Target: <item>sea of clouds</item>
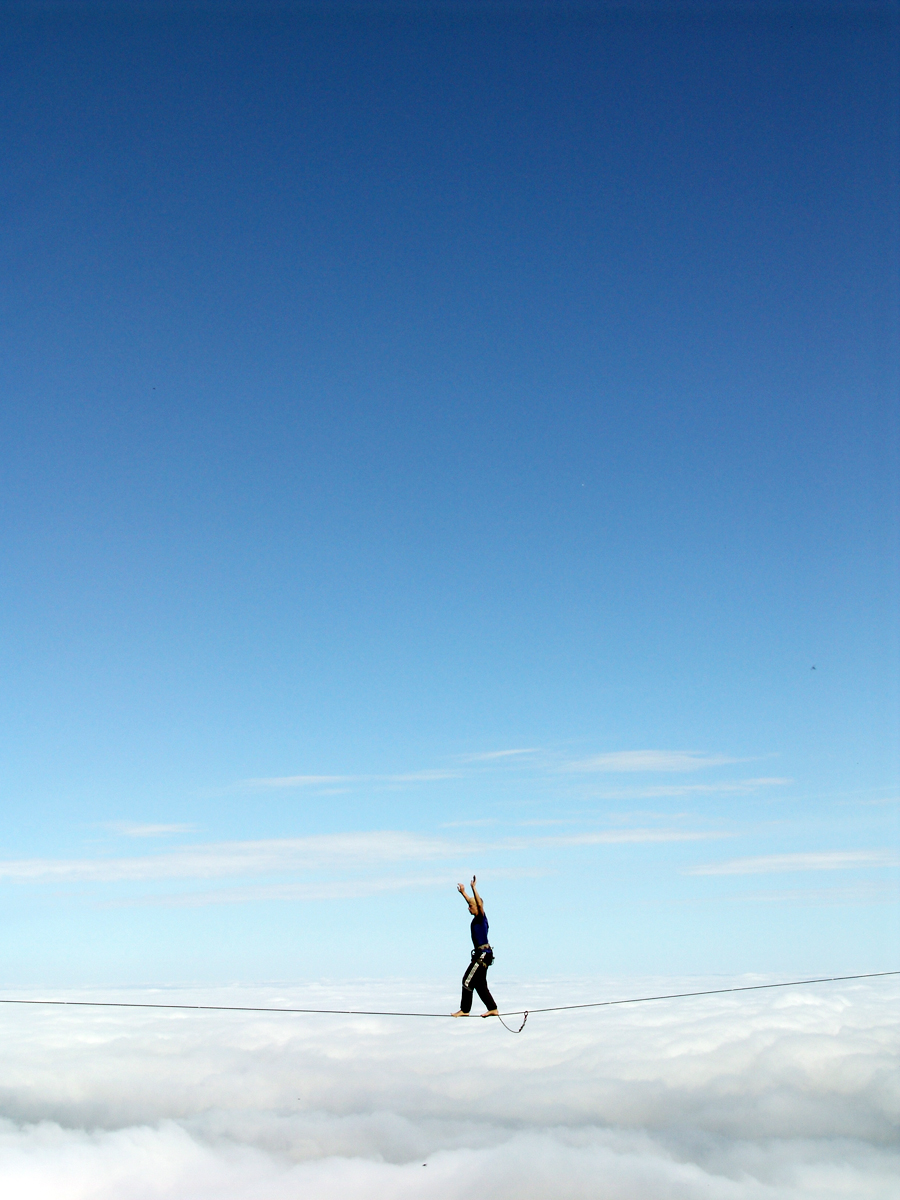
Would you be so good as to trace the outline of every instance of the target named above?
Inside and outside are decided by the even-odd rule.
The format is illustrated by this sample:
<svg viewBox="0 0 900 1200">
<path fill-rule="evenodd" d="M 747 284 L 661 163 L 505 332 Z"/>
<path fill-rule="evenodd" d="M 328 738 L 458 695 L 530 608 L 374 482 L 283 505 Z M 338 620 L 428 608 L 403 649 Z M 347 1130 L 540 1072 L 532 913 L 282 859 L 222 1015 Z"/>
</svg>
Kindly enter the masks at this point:
<svg viewBox="0 0 900 1200">
<path fill-rule="evenodd" d="M 523 1034 L 514 1037 L 493 1020 L 168 1012 L 134 1009 L 49 1008 L 0 1005 L 3 1050 L 0 1077 L 0 1194 L 15 1200 L 366 1200 L 376 1197 L 454 1200 L 477 1195 L 503 1200 L 817 1200 L 895 1200 L 900 1172 L 900 1040 L 898 979 L 883 979 L 531 1016 Z M 371 980 L 346 984 L 66 994 L 71 998 L 186 1003 L 448 1010 L 457 998 L 445 989 Z M 528 1007 L 723 985 L 705 979 L 559 980 L 520 986 L 496 979 L 496 989 Z"/>
</svg>

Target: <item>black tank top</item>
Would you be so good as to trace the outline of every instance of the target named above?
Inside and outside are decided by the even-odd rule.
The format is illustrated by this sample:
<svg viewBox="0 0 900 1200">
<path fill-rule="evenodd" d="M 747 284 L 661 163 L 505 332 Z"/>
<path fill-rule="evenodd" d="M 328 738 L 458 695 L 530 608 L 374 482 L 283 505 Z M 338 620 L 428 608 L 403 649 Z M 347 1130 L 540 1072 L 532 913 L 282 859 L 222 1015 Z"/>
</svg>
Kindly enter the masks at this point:
<svg viewBox="0 0 900 1200">
<path fill-rule="evenodd" d="M 488 935 L 489 925 L 484 911 L 472 918 L 470 929 L 473 945 L 475 948 L 488 943 Z"/>
</svg>

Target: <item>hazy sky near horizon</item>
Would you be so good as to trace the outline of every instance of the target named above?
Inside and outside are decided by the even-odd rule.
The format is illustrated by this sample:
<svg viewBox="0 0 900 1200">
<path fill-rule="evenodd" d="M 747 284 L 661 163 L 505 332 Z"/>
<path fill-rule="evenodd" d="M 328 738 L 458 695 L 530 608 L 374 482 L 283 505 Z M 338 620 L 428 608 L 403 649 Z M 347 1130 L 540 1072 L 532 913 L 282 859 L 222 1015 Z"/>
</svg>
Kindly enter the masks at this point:
<svg viewBox="0 0 900 1200">
<path fill-rule="evenodd" d="M 851 972 L 899 965 L 900 775 L 898 760 L 898 20 L 896 6 L 289 6 L 17 5 L 0 13 L 2 585 L 2 976 L 9 986 L 413 975 L 446 978 L 453 1000 L 468 936 L 454 882 L 480 873 L 500 972 Z"/>
</svg>

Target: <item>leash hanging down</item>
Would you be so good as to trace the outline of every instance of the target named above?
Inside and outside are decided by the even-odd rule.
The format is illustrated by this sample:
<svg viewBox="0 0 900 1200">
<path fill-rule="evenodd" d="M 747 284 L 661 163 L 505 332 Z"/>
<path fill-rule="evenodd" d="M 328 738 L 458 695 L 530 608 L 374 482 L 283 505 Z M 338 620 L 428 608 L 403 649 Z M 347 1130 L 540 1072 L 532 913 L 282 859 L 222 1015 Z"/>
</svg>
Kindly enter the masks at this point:
<svg viewBox="0 0 900 1200">
<path fill-rule="evenodd" d="M 518 1034 L 522 1032 L 528 1019 L 528 1010 L 525 1010 L 522 1022 L 518 1029 L 514 1029 L 507 1025 L 502 1015 L 498 1014 L 498 1018 L 505 1029 L 512 1033 Z"/>
</svg>

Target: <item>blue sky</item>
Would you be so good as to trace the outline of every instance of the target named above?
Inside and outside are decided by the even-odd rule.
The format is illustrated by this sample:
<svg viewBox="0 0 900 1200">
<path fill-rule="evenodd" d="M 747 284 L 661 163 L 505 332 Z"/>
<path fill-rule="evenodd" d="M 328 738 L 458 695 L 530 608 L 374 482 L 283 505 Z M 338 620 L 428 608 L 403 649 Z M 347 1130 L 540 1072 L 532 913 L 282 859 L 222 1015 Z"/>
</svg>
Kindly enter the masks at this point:
<svg viewBox="0 0 900 1200">
<path fill-rule="evenodd" d="M 898 827 L 897 12 L 895 6 L 819 7 L 231 6 L 228 10 L 4 5 L 2 21 L 2 589 L 2 972 L 11 985 L 284 979 L 421 973 L 457 981 L 468 936 L 454 881 L 480 872 L 499 955 L 495 973 L 879 970 L 897 966 Z"/>
</svg>

